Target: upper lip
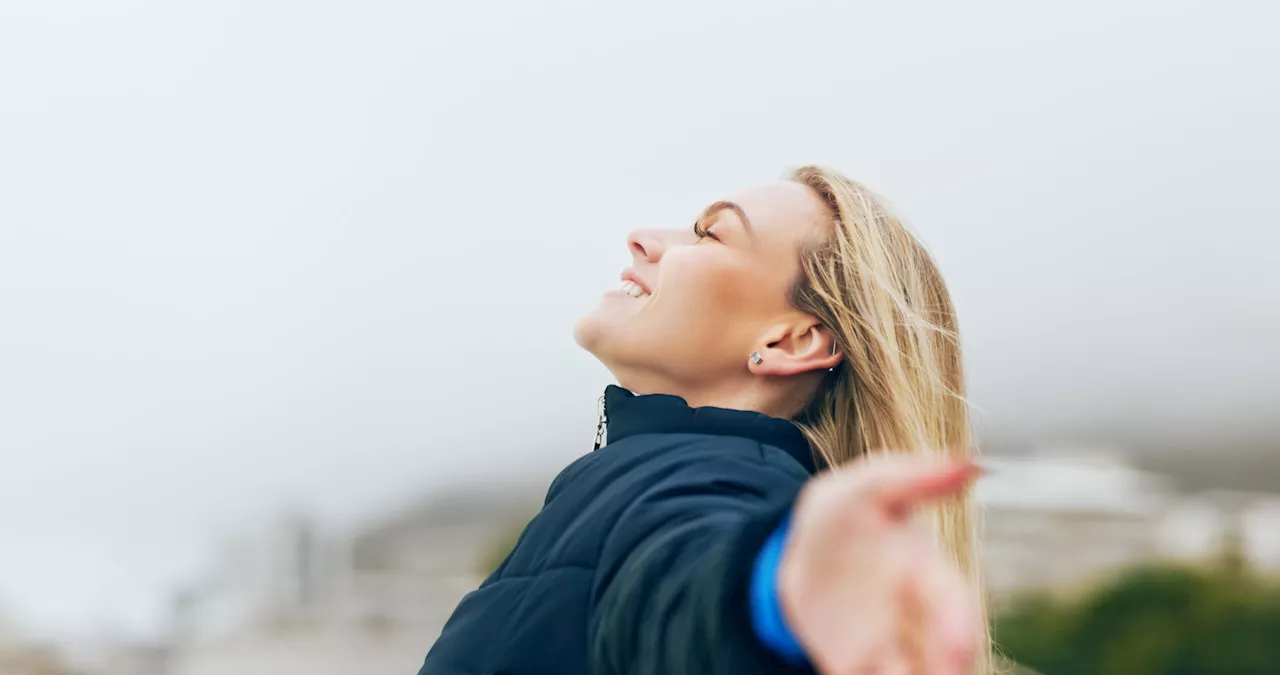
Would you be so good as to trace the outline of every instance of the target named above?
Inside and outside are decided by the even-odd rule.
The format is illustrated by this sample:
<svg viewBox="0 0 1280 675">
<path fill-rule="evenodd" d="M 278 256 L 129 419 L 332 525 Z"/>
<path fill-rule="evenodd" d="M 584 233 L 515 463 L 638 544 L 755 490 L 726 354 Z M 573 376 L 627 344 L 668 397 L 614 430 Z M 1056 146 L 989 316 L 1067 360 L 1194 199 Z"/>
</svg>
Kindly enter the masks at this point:
<svg viewBox="0 0 1280 675">
<path fill-rule="evenodd" d="M 622 272 L 621 279 L 623 281 L 629 281 L 637 285 L 646 293 L 651 293 L 650 287 L 637 276 L 630 268 Z"/>
</svg>

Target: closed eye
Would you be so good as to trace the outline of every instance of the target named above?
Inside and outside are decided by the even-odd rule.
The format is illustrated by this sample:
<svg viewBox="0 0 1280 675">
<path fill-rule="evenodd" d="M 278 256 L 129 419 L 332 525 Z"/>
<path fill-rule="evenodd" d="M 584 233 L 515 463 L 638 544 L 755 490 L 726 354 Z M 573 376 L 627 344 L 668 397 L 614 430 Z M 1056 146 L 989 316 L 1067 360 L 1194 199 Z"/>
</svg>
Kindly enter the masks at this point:
<svg viewBox="0 0 1280 675">
<path fill-rule="evenodd" d="M 693 229 L 696 237 L 700 240 L 707 238 L 719 241 L 718 236 L 712 231 L 703 227 L 701 221 L 694 222 Z"/>
</svg>

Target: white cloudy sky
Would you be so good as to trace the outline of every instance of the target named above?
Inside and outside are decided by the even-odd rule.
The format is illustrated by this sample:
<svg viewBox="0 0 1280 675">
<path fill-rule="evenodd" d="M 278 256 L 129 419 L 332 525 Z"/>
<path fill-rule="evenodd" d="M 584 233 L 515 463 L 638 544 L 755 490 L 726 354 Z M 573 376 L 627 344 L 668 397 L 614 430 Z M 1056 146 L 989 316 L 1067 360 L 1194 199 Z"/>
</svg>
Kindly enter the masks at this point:
<svg viewBox="0 0 1280 675">
<path fill-rule="evenodd" d="M 553 465 L 581 453 L 594 428 L 594 400 L 607 375 L 571 344 L 570 324 L 626 263 L 623 233 L 638 225 L 685 225 L 700 205 L 801 163 L 829 163 L 889 194 L 936 252 L 958 296 L 976 399 L 988 429 L 1029 438 L 1117 424 L 1167 437 L 1261 425 L 1280 399 L 1279 265 L 1280 45 L 1273 36 L 1280 10 L 1271 2 L 759 2 L 530 2 L 50 0 L 0 5 L 0 453 L 0 606 L 38 631 L 154 629 L 165 587 L 195 569 L 219 536 L 293 503 L 345 522 L 456 479 Z"/>
</svg>

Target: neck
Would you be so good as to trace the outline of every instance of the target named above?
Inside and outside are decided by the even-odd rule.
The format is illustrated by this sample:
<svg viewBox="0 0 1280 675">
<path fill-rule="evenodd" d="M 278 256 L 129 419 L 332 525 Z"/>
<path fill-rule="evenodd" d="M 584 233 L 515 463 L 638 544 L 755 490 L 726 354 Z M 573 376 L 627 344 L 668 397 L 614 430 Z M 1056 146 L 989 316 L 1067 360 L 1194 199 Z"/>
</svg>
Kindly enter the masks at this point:
<svg viewBox="0 0 1280 675">
<path fill-rule="evenodd" d="M 683 398 L 665 394 L 638 395 L 618 386 L 611 386 L 606 389 L 602 402 L 602 431 L 607 437 L 609 445 L 626 448 L 615 444 L 637 435 L 659 433 L 688 433 L 733 436 L 755 440 L 784 450 L 811 472 L 816 470 L 815 456 L 804 431 L 793 423 L 756 412 L 722 408 L 717 406 L 691 407 Z M 598 442 L 595 449 L 606 447 Z"/>
<path fill-rule="evenodd" d="M 816 385 L 808 386 L 799 378 L 769 378 L 752 375 L 702 384 L 679 382 L 649 372 L 614 372 L 618 385 L 637 395 L 663 394 L 681 397 L 692 407 L 710 407 L 755 412 L 780 419 L 790 419 L 799 414 L 816 391 Z M 801 387 L 807 391 L 798 391 Z"/>
</svg>

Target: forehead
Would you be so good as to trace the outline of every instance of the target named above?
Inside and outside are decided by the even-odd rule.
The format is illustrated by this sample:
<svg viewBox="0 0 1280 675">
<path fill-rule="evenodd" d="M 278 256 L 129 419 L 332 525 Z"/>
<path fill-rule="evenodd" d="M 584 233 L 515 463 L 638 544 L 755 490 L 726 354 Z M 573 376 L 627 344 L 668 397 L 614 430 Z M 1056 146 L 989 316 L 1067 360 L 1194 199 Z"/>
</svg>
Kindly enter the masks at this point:
<svg viewBox="0 0 1280 675">
<path fill-rule="evenodd" d="M 729 199 L 740 206 L 749 220 L 753 230 L 763 243 L 780 244 L 784 242 L 796 243 L 801 240 L 819 236 L 830 225 L 825 206 L 815 193 L 802 184 L 789 181 L 778 181 L 757 186 L 734 195 Z"/>
</svg>

